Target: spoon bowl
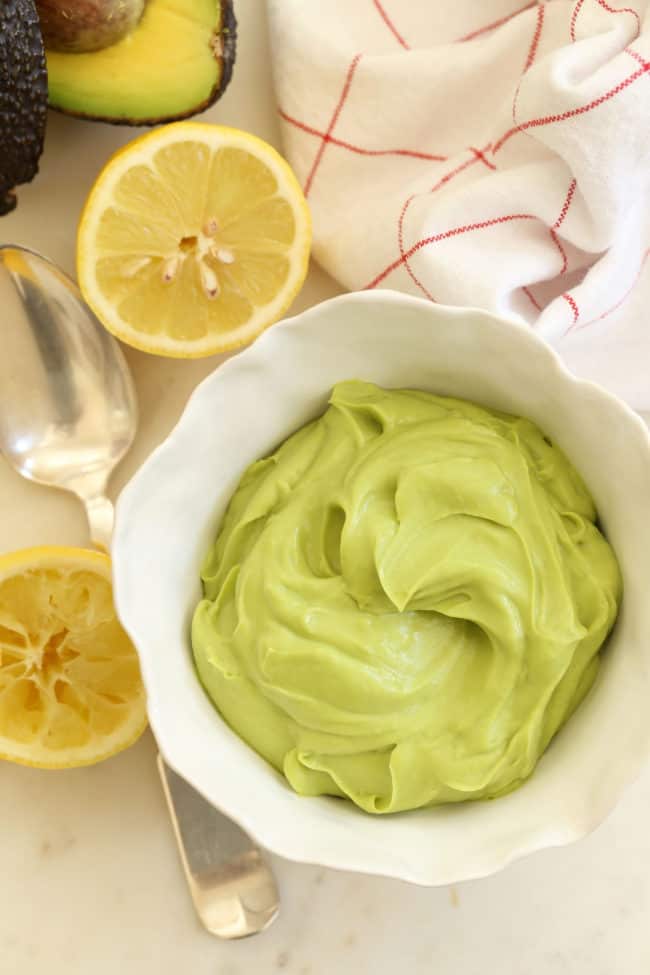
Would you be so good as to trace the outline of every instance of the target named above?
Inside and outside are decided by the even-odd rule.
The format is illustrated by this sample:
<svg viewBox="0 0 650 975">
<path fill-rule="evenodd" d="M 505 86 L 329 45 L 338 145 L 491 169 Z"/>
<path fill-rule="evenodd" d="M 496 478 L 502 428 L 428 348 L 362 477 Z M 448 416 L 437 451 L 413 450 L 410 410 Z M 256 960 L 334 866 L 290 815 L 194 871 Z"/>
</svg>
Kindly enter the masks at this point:
<svg viewBox="0 0 650 975">
<path fill-rule="evenodd" d="M 42 484 L 71 491 L 79 497 L 86 507 L 93 543 L 108 550 L 114 512 L 105 492 L 110 473 L 132 445 L 137 426 L 137 403 L 132 379 L 121 349 L 86 306 L 75 283 L 49 260 L 31 250 L 14 246 L 0 246 L 0 305 L 5 317 L 3 352 L 0 358 L 0 449 L 14 468 L 25 477 Z"/>
</svg>

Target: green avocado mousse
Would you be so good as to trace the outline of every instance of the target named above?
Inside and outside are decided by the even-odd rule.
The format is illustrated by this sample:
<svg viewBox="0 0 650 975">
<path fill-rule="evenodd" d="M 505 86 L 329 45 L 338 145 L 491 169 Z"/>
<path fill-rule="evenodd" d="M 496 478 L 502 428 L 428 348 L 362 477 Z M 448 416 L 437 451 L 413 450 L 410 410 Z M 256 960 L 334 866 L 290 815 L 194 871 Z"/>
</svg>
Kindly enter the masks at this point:
<svg viewBox="0 0 650 975">
<path fill-rule="evenodd" d="M 298 794 L 346 797 L 369 813 L 387 813 L 506 794 L 526 780 L 554 736 L 580 703 L 596 678 L 601 648 L 615 620 L 621 596 L 621 578 L 615 555 L 597 526 L 595 505 L 575 468 L 532 422 L 460 400 L 412 390 L 388 390 L 352 379 L 335 385 L 326 412 L 247 469 L 232 497 L 202 571 L 204 594 L 192 618 L 192 646 L 199 677 L 216 708 L 233 730 L 282 774 Z"/>
</svg>

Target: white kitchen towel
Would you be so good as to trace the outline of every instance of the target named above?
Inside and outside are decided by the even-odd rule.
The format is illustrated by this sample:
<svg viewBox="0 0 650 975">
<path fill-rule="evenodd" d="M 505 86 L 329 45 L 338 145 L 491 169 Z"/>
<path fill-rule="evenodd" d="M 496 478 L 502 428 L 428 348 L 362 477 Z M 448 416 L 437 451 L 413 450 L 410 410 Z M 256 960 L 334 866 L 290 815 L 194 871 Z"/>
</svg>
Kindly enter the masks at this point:
<svg viewBox="0 0 650 975">
<path fill-rule="evenodd" d="M 650 410 L 650 214 L 650 0 L 551 0 L 521 4 L 523 0 L 268 0 L 276 90 L 286 152 L 304 187 L 314 218 L 314 255 L 324 268 L 349 289 L 390 287 L 446 303 L 473 305 L 517 317 L 555 346 L 576 373 L 602 383 L 641 410 Z"/>
</svg>

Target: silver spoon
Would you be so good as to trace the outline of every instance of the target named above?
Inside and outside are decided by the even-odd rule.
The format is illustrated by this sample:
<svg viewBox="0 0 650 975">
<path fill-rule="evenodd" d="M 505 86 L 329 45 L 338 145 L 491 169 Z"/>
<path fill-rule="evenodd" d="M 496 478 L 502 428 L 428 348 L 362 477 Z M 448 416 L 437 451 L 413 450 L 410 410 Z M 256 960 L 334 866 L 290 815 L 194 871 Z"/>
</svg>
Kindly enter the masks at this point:
<svg viewBox="0 0 650 975">
<path fill-rule="evenodd" d="M 106 332 L 86 305 L 73 281 L 51 262 L 36 253 L 18 246 L 0 246 L 0 326 L 3 338 L 0 348 L 0 450 L 18 473 L 33 481 L 73 492 L 84 502 L 93 543 L 109 551 L 114 508 L 105 494 L 110 473 L 131 446 L 136 431 L 137 410 L 132 378 L 118 343 Z M 247 834 L 216 810 L 159 758 L 160 771 L 192 899 L 203 923 L 210 932 L 225 938 L 237 938 L 261 932 L 278 916 L 279 900 L 274 878 L 260 851 Z"/>
</svg>

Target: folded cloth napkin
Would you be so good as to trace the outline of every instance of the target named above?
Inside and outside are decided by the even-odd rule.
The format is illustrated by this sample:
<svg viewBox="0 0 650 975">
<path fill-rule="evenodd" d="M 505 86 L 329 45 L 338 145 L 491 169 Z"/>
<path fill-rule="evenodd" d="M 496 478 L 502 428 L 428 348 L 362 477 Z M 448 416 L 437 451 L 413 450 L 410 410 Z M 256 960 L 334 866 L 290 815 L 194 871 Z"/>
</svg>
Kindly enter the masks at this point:
<svg viewBox="0 0 650 975">
<path fill-rule="evenodd" d="M 552 0 L 524 3 L 512 0 L 268 0 L 274 73 L 286 152 L 303 185 L 314 216 L 314 257 L 348 289 L 392 287 L 444 303 L 473 305 L 518 318 L 554 345 L 575 372 L 604 384 L 640 410 L 650 410 L 650 158 L 650 0 Z"/>
</svg>

